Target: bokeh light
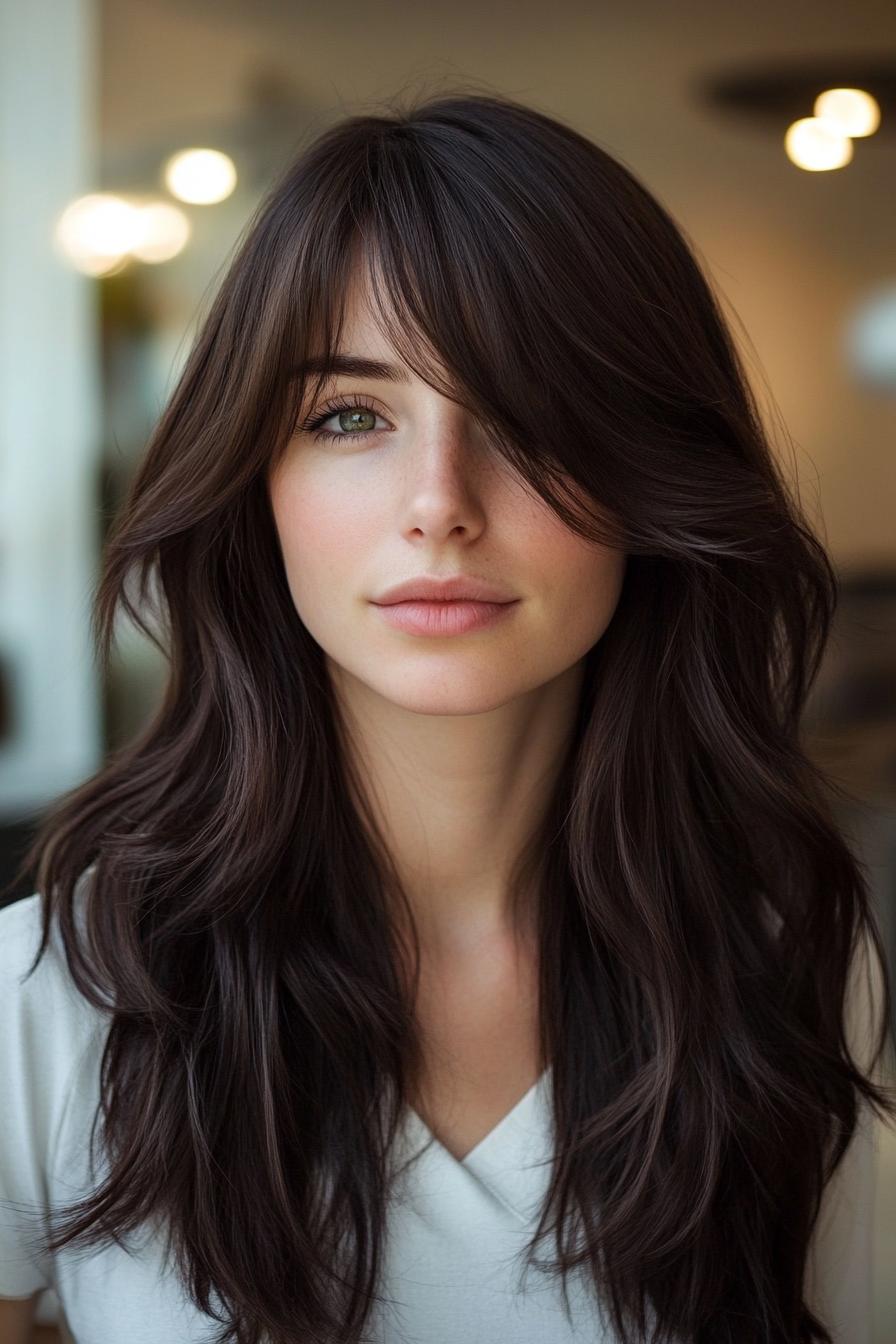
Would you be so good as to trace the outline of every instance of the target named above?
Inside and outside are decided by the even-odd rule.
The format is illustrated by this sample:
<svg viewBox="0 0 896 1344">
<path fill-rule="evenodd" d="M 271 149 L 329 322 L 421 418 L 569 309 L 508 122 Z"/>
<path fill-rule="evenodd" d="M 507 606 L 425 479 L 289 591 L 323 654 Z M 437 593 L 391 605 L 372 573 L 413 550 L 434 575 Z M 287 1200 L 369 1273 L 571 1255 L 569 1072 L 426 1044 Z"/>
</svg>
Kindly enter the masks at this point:
<svg viewBox="0 0 896 1344">
<path fill-rule="evenodd" d="M 841 133 L 853 138 L 869 136 L 878 129 L 881 116 L 879 104 L 871 95 L 861 89 L 847 88 L 832 88 L 821 93 L 815 101 L 813 109 L 815 117 L 824 120 Z"/>
<path fill-rule="evenodd" d="M 786 154 L 796 166 L 808 171 L 824 171 L 843 167 L 853 159 L 853 149 L 851 139 L 836 129 L 826 120 L 809 116 L 792 123 L 785 135 L 784 142 Z"/>
<path fill-rule="evenodd" d="M 134 205 L 111 193 L 92 193 L 75 199 L 61 214 L 54 233 L 55 244 L 64 257 L 77 269 L 86 274 L 97 276 L 105 274 L 119 267 L 141 235 L 140 212 Z"/>
<path fill-rule="evenodd" d="M 204 148 L 191 148 L 177 153 L 166 162 L 163 172 L 165 185 L 175 198 L 191 204 L 214 204 L 224 199 L 233 192 L 237 179 L 236 168 L 229 156 L 220 151 Z"/>
</svg>

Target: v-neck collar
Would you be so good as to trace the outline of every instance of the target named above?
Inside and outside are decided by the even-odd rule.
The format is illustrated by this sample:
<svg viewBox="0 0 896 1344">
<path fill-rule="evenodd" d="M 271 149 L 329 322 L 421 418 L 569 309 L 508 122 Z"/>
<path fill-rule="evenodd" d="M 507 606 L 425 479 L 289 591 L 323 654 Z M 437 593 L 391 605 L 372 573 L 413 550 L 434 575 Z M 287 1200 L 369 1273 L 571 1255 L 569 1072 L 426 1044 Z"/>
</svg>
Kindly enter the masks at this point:
<svg viewBox="0 0 896 1344">
<path fill-rule="evenodd" d="M 426 1145 L 418 1160 L 428 1159 L 441 1174 L 474 1181 L 487 1190 L 507 1209 L 527 1225 L 542 1201 L 549 1179 L 552 1154 L 552 1111 L 550 1103 L 551 1065 L 547 1066 L 539 1078 L 523 1096 L 462 1159 L 456 1158 L 434 1134 L 412 1107 L 407 1108 L 407 1135 L 415 1150 L 420 1143 Z"/>
</svg>

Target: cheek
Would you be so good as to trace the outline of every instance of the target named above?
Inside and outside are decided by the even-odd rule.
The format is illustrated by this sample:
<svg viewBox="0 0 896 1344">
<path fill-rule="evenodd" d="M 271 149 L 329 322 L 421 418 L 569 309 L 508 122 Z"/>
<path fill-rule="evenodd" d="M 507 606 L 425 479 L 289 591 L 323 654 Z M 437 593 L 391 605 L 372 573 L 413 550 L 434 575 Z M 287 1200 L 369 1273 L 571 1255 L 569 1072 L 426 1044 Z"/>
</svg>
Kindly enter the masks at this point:
<svg viewBox="0 0 896 1344">
<path fill-rule="evenodd" d="M 297 605 L 312 606 L 330 589 L 338 589 L 343 594 L 351 592 L 365 571 L 365 560 L 372 552 L 377 528 L 371 509 L 365 506 L 364 492 L 352 492 L 336 485 L 297 479 L 295 475 L 286 474 L 273 480 L 270 491 L 271 503 L 290 587 Z"/>
<path fill-rule="evenodd" d="M 547 619 L 556 623 L 557 637 L 572 654 L 581 655 L 601 637 L 616 610 L 624 578 L 627 558 L 625 552 L 584 540 L 563 526 L 556 528 L 552 525 L 531 534 L 530 561 L 533 565 L 538 589 L 547 604 Z"/>
</svg>

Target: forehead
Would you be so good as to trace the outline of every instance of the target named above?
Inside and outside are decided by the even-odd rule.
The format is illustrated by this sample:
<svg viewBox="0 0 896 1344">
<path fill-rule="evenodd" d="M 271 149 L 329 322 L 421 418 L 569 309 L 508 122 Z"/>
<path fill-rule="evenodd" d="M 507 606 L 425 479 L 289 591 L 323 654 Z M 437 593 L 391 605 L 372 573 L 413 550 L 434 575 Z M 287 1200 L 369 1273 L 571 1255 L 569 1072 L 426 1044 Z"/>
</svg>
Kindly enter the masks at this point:
<svg viewBox="0 0 896 1344">
<path fill-rule="evenodd" d="M 342 298 L 341 311 L 344 333 L 380 343 L 390 343 L 381 318 L 376 310 L 371 279 L 368 267 L 355 264 L 350 271 Z"/>
<path fill-rule="evenodd" d="M 374 349 L 398 357 L 399 353 L 389 332 L 389 322 L 401 324 L 401 317 L 381 277 L 374 277 L 370 262 L 356 253 L 350 269 L 340 303 L 335 303 L 337 317 L 341 312 L 342 330 L 338 350 L 362 354 Z M 384 318 L 381 306 L 385 308 L 389 319 Z"/>
<path fill-rule="evenodd" d="M 330 381 L 339 376 L 372 377 L 400 382 L 433 381 L 447 392 L 454 390 L 454 381 L 431 341 L 408 316 L 406 303 L 396 302 L 380 271 L 374 279 L 367 257 L 354 260 L 340 296 L 335 297 L 329 316 L 331 344 L 323 338 L 314 344 L 314 353 L 304 363 L 304 370 Z"/>
</svg>

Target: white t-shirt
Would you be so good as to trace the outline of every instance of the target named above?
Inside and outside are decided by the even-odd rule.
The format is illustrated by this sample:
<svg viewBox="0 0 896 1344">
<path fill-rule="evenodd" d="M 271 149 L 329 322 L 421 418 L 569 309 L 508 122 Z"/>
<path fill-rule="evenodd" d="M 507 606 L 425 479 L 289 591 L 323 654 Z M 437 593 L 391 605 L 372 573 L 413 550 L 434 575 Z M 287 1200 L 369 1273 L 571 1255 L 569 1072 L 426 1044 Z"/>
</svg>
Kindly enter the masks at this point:
<svg viewBox="0 0 896 1344">
<path fill-rule="evenodd" d="M 100 1250 L 66 1246 L 54 1257 L 33 1259 L 26 1250 L 25 1233 L 32 1230 L 16 1203 L 46 1212 L 90 1191 L 87 1139 L 99 1098 L 99 1066 L 108 1020 L 80 995 L 70 977 L 55 921 L 48 949 L 31 978 L 19 983 L 39 944 L 41 900 L 37 893 L 0 910 L 0 1123 L 0 1297 L 26 1297 L 43 1288 L 54 1288 L 76 1344 L 176 1344 L 211 1341 L 221 1325 L 196 1309 L 164 1264 L 161 1242 L 150 1235 L 125 1240 L 131 1254 L 114 1244 Z M 512 1339 L 515 1344 L 564 1344 L 568 1341 L 610 1342 L 581 1280 L 570 1277 L 571 1326 L 565 1319 L 559 1287 L 534 1266 L 517 1292 L 523 1249 L 535 1226 L 532 1216 L 548 1185 L 550 1150 L 549 1070 L 462 1162 L 435 1139 L 399 1179 L 390 1216 L 384 1281 L 378 1290 L 395 1304 L 375 1308 L 367 1328 L 371 1344 L 485 1344 Z M 396 1158 L 400 1161 L 434 1137 L 419 1117 L 410 1110 Z M 537 1250 L 542 1257 L 552 1254 L 550 1237 Z"/>
<path fill-rule="evenodd" d="M 21 1206 L 45 1213 L 90 1191 L 87 1139 L 99 1099 L 99 1066 L 108 1020 L 79 994 L 70 977 L 55 921 L 48 949 L 31 978 L 19 983 L 40 942 L 40 895 L 35 894 L 0 910 L 0 1296 L 26 1297 L 45 1287 L 55 1290 L 76 1344 L 159 1344 L 160 1340 L 189 1344 L 211 1341 L 221 1324 L 203 1314 L 185 1297 L 151 1233 L 125 1240 L 130 1254 L 115 1244 L 98 1250 L 66 1247 L 54 1257 L 31 1258 Z M 390 1214 L 383 1292 L 395 1305 L 375 1308 L 368 1325 L 369 1344 L 493 1344 L 497 1339 L 522 1344 L 611 1344 L 614 1339 L 582 1277 L 569 1276 L 570 1322 L 564 1315 L 560 1285 L 534 1266 L 519 1285 L 523 1249 L 535 1228 L 534 1216 L 547 1187 L 552 1150 L 549 1069 L 498 1125 L 460 1162 L 438 1142 L 418 1116 L 409 1110 L 398 1160 L 432 1142 L 399 1180 Z M 872 1128 L 865 1122 L 823 1204 L 822 1233 L 814 1249 L 811 1297 L 839 1344 L 871 1344 L 871 1248 L 874 1145 Z M 535 1251 L 546 1259 L 554 1252 L 550 1235 Z"/>
</svg>

